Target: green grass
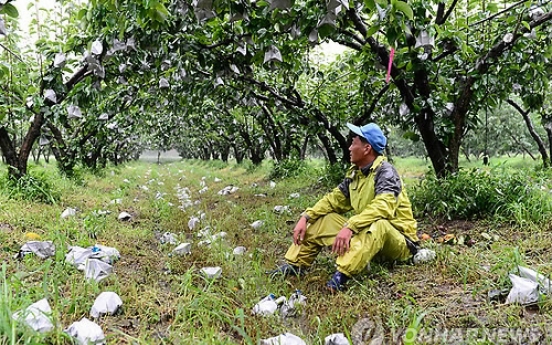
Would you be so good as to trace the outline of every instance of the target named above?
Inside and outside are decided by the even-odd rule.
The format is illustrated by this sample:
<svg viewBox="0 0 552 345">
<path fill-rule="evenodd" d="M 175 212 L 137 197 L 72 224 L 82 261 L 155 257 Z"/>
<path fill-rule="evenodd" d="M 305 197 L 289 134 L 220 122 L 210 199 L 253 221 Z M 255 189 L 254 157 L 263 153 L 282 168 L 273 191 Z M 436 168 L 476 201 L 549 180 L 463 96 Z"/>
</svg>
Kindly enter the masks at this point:
<svg viewBox="0 0 552 345">
<path fill-rule="evenodd" d="M 305 339 L 308 344 L 322 344 L 327 335 L 340 332 L 353 336 L 356 323 L 366 317 L 382 320 L 385 331 L 408 328 L 509 327 L 551 327 L 550 302 L 544 299 L 537 309 L 492 303 L 487 300 L 487 291 L 509 287 L 508 273 L 520 262 L 548 274 L 552 272 L 552 234 L 549 226 L 530 225 L 519 227 L 488 223 L 452 222 L 433 224 L 420 219 L 420 230 L 438 237 L 444 233 L 469 235 L 478 242 L 472 247 L 427 243 L 438 255 L 437 262 L 416 266 L 395 266 L 372 264 L 371 270 L 357 277 L 344 294 L 328 295 L 323 287 L 334 270 L 335 258 L 328 252 L 322 252 L 315 265 L 306 277 L 270 280 L 263 272 L 280 263 L 290 243 L 292 229 L 299 214 L 329 189 L 318 184 L 318 175 L 311 172 L 294 178 L 278 180 L 276 188 L 269 188 L 270 163 L 252 170 L 250 166 L 196 161 L 180 161 L 160 165 L 138 162 L 106 170 L 101 176 L 80 171 L 79 181 L 59 177 L 53 165 L 41 166 L 61 198 L 56 203 L 49 204 L 10 198 L 0 193 L 0 236 L 2 261 L 0 313 L 0 344 L 71 344 L 62 331 L 72 323 L 88 316 L 95 298 L 101 291 L 115 291 L 124 301 L 122 313 L 102 318 L 97 321 L 105 333 L 110 344 L 256 344 L 258 340 L 289 331 Z M 89 246 L 95 243 L 116 247 L 123 257 L 114 265 L 115 273 L 99 283 L 85 281 L 82 273 L 63 261 L 69 245 Z M 261 317 L 250 315 L 253 305 L 269 293 L 289 296 L 298 288 L 309 299 L 298 317 L 283 320 L 278 317 Z M 57 327 L 50 335 L 35 334 L 10 319 L 11 313 L 45 297 L 49 299 Z M 35 232 L 56 244 L 56 256 L 45 260 L 30 255 L 19 261 L 12 258 L 24 242 L 23 235 L 28 232 Z M 198 229 L 210 225 L 214 233 L 224 230 L 228 235 L 223 240 L 208 247 L 198 247 L 197 230 L 188 230 L 188 219 L 199 212 L 207 214 Z M 167 231 L 175 233 L 181 242 L 193 242 L 191 256 L 168 256 L 175 246 L 159 243 L 157 235 Z M 422 160 L 398 159 L 396 164 L 402 176 L 420 177 L 428 168 Z M 175 189 L 177 185 L 190 188 L 192 200 L 200 202 L 184 210 L 179 209 Z M 212 281 L 203 278 L 198 270 L 205 266 L 222 266 L 222 278 Z M 59 215 L 67 206 L 79 209 L 75 218 L 61 219 Z M 232 184 L 240 188 L 236 193 L 225 196 L 217 195 L 218 190 Z M 135 216 L 130 223 L 117 222 L 117 214 L 125 210 Z M 292 213 L 279 215 L 272 211 L 275 205 L 289 205 Z M 233 248 L 240 245 L 247 247 L 246 255 L 236 257 L 231 254 Z M 500 236 L 497 241 L 487 241 L 481 235 L 481 231 Z M 253 230 L 248 224 L 260 219 L 266 222 L 259 230 Z M 91 212 L 102 209 L 113 211 L 109 216 L 97 217 Z M 210 190 L 199 195 L 202 176 Z M 162 200 L 155 200 L 156 191 L 167 193 Z M 289 195 L 295 192 L 301 193 L 300 199 L 290 199 Z M 116 198 L 122 198 L 122 204 L 110 204 Z M 254 197 L 259 193 L 267 193 L 267 198 Z"/>
</svg>

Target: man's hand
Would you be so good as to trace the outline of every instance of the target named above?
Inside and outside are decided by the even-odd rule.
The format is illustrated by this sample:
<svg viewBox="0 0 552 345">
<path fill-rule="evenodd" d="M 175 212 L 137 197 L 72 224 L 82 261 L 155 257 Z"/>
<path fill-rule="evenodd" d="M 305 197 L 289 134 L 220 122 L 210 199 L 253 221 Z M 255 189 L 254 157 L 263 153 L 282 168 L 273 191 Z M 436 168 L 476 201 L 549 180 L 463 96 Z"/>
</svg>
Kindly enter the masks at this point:
<svg viewBox="0 0 552 345">
<path fill-rule="evenodd" d="M 305 217 L 301 217 L 294 228 L 293 239 L 294 244 L 299 245 L 300 245 L 304 238 L 305 232 L 306 234 L 307 224 L 307 220 Z"/>
<path fill-rule="evenodd" d="M 350 245 L 350 241 L 353 233 L 351 229 L 344 227 L 339 232 L 336 237 L 332 246 L 332 252 L 338 254 L 336 255 L 340 256 L 348 252 Z"/>
</svg>

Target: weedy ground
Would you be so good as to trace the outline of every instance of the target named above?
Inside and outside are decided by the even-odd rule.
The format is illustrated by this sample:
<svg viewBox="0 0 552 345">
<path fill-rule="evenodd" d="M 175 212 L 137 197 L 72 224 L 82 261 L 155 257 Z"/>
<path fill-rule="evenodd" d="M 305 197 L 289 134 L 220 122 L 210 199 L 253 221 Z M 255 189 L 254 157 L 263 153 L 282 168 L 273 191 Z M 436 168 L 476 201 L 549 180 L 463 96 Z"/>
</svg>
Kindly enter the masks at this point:
<svg viewBox="0 0 552 345">
<path fill-rule="evenodd" d="M 121 313 L 96 320 L 106 334 L 108 344 L 256 344 L 259 340 L 287 332 L 300 336 L 310 344 L 323 344 L 326 335 L 343 332 L 356 343 L 369 343 L 371 330 L 357 326 L 366 319 L 381 320 L 384 334 L 390 337 L 409 327 L 414 329 L 495 328 L 550 328 L 552 306 L 548 298 L 531 307 L 504 304 L 504 298 L 492 302 L 488 297 L 490 291 L 510 288 L 508 273 L 521 263 L 547 274 L 552 273 L 551 226 L 514 226 L 494 223 L 440 222 L 420 218 L 419 231 L 436 239 L 446 234 L 469 236 L 477 242 L 472 246 L 427 241 L 423 245 L 437 252 L 437 261 L 419 265 L 372 264 L 370 270 L 356 278 L 344 293 L 330 295 L 323 287 L 334 271 L 335 257 L 325 249 L 307 275 L 299 278 L 271 279 L 264 273 L 280 264 L 290 242 L 293 227 L 300 213 L 330 189 L 318 183 L 320 175 L 315 169 L 298 177 L 276 181 L 276 187 L 271 189 L 267 165 L 259 168 L 192 161 L 160 163 L 138 162 L 106 170 L 102 176 L 83 172 L 78 179 L 59 178 L 53 166 L 37 166 L 54 179 L 52 186 L 61 193 L 61 200 L 52 205 L 0 197 L 0 232 L 2 267 L 0 300 L 0 344 L 71 344 L 70 340 L 62 331 L 72 323 L 88 316 L 94 300 L 102 291 L 115 291 L 124 301 Z M 69 246 L 90 246 L 96 243 L 117 248 L 122 257 L 114 266 L 115 273 L 99 283 L 86 281 L 82 273 L 63 261 Z M 34 334 L 11 319 L 11 313 L 45 297 L 49 300 L 57 328 L 48 335 Z M 253 316 L 250 309 L 267 294 L 290 296 L 297 288 L 308 298 L 297 317 L 290 318 Z M 14 258 L 29 231 L 56 244 L 56 256 L 44 260 L 30 254 L 21 260 Z M 423 161 L 397 160 L 397 167 L 408 185 L 413 185 L 428 167 Z M 167 231 L 176 234 L 180 242 L 193 242 L 191 255 L 169 256 L 175 245 L 160 243 L 159 236 Z M 227 232 L 227 237 L 208 246 L 198 246 L 198 231 L 210 225 L 212 233 Z M 182 210 L 176 194 L 178 186 L 189 188 L 193 205 Z M 198 270 L 207 266 L 221 266 L 222 277 L 214 280 L 205 279 Z M 205 212 L 205 217 L 192 231 L 188 226 L 189 218 Z M 60 214 L 67 207 L 77 208 L 76 216 L 61 220 Z M 229 185 L 240 187 L 233 195 L 218 195 L 218 191 Z M 134 216 L 130 222 L 117 221 L 117 216 L 123 210 Z M 235 246 L 246 246 L 246 255 L 236 256 L 231 252 Z M 276 205 L 289 206 L 290 213 L 277 214 L 273 210 Z M 256 231 L 249 225 L 260 219 L 265 223 Z M 107 216 L 94 216 L 96 210 L 111 210 Z M 202 180 L 209 189 L 200 195 Z M 301 198 L 290 198 L 291 193 L 299 193 Z M 483 232 L 490 235 L 491 241 L 482 236 Z M 121 198 L 120 204 L 110 202 Z"/>
</svg>

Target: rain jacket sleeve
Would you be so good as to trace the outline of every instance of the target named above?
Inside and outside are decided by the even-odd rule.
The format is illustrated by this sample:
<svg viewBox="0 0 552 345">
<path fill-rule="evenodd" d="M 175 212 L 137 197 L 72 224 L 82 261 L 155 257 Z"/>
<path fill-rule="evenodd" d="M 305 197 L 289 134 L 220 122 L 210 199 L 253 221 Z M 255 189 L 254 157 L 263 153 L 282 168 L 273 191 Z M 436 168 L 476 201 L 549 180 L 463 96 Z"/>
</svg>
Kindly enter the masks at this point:
<svg viewBox="0 0 552 345">
<path fill-rule="evenodd" d="M 351 230 L 356 233 L 368 227 L 373 223 L 379 220 L 384 219 L 390 220 L 395 218 L 396 212 L 399 205 L 399 196 L 402 191 L 402 184 L 399 176 L 395 169 L 389 164 L 384 163 L 376 173 L 375 182 L 375 197 L 366 206 L 363 210 L 354 216 L 350 217 L 346 225 Z"/>
<path fill-rule="evenodd" d="M 331 192 L 327 194 L 321 199 L 312 207 L 307 209 L 303 214 L 307 219 L 309 223 L 312 223 L 319 218 L 327 214 L 332 213 L 337 213 L 342 214 L 352 209 L 349 196 L 344 194 L 344 193 L 340 187 L 335 187 Z M 350 180 L 346 179 L 340 186 L 350 183 Z"/>
</svg>

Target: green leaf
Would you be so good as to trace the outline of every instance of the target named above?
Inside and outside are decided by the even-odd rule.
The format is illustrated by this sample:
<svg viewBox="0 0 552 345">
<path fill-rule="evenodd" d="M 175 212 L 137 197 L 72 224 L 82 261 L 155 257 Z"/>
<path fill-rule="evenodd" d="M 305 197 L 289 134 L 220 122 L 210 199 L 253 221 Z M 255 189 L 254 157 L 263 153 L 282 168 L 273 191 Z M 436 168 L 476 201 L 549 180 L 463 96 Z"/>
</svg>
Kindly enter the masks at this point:
<svg viewBox="0 0 552 345">
<path fill-rule="evenodd" d="M 335 31 L 334 27 L 328 24 L 324 24 L 326 25 L 323 25 L 318 28 L 318 32 L 320 36 L 320 39 L 324 39 L 325 37 L 329 36 Z"/>
<path fill-rule="evenodd" d="M 487 9 L 490 13 L 494 13 L 498 12 L 498 4 L 496 3 L 492 3 L 492 2 L 487 4 Z"/>
<path fill-rule="evenodd" d="M 169 15 L 169 13 L 165 6 L 163 4 L 159 3 L 155 6 L 155 9 L 157 12 L 159 18 L 162 18 L 162 21 L 165 21 Z"/>
<path fill-rule="evenodd" d="M 366 38 L 370 37 L 377 32 L 380 28 L 380 26 L 378 25 L 373 25 L 367 30 L 366 37 Z"/>
<path fill-rule="evenodd" d="M 420 140 L 420 136 L 417 134 L 411 131 L 408 131 L 403 134 L 403 138 L 412 140 L 412 141 L 416 142 Z"/>
<path fill-rule="evenodd" d="M 82 18 L 86 16 L 87 12 L 87 9 L 81 9 L 77 14 L 77 20 L 81 20 Z"/>
<path fill-rule="evenodd" d="M 4 13 L 11 17 L 16 18 L 20 17 L 19 16 L 19 13 L 16 7 L 10 3 L 7 4 L 6 4 L 0 9 L 0 13 Z"/>
<path fill-rule="evenodd" d="M 528 22 L 524 21 L 521 22 L 521 23 L 526 29 L 530 31 L 531 29 L 531 28 Z"/>
<path fill-rule="evenodd" d="M 394 5 L 395 8 L 400 11 L 403 12 L 408 19 L 413 20 L 414 18 L 413 10 L 412 9 L 406 2 L 400 1 L 396 1 Z"/>
<path fill-rule="evenodd" d="M 9 68 L 5 65 L 2 63 L 0 63 L 0 78 L 4 76 L 5 75 L 9 74 Z"/>
<path fill-rule="evenodd" d="M 376 9 L 376 8 L 374 0 L 365 0 L 364 2 L 367 8 L 371 11 L 377 10 Z"/>
</svg>

